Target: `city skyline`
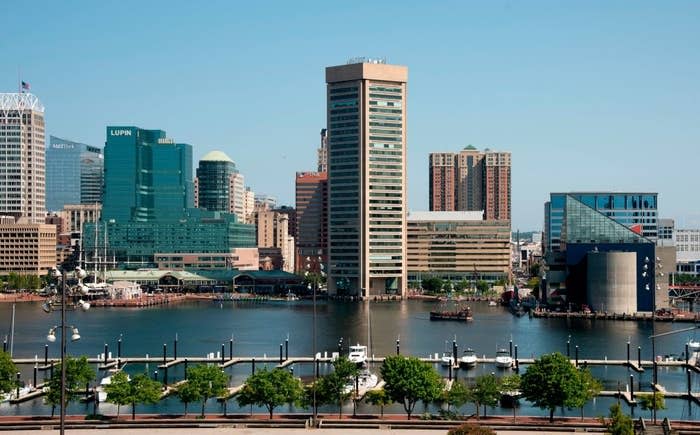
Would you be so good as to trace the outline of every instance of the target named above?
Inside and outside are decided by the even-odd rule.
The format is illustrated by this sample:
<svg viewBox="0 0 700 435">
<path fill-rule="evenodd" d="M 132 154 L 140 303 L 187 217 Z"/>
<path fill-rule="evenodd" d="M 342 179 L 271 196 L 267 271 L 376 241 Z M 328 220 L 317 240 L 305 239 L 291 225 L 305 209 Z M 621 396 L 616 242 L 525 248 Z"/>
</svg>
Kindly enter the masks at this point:
<svg viewBox="0 0 700 435">
<path fill-rule="evenodd" d="M 675 218 L 677 227 L 700 227 L 699 207 L 686 199 L 683 188 L 695 160 L 676 157 L 693 155 L 700 136 L 696 123 L 699 97 L 694 80 L 700 63 L 690 41 L 697 40 L 700 5 L 682 1 L 657 10 L 652 2 L 612 5 L 600 2 L 566 5 L 541 1 L 522 5 L 512 3 L 420 5 L 401 11 L 401 25 L 424 30 L 393 41 L 381 37 L 387 30 L 373 29 L 370 23 L 360 24 L 357 31 L 338 33 L 332 18 L 340 14 L 350 19 L 361 14 L 360 8 L 315 8 L 313 17 L 301 13 L 290 20 L 283 3 L 272 15 L 252 4 L 239 11 L 222 3 L 202 11 L 184 4 L 169 8 L 162 23 L 143 25 L 149 14 L 163 13 L 163 4 L 138 5 L 141 15 L 128 14 L 137 4 L 128 2 L 118 9 L 78 2 L 72 5 L 27 5 L 22 14 L 32 17 L 37 28 L 28 36 L 8 14 L 0 20 L 10 35 L 2 49 L 5 68 L 0 69 L 2 91 L 13 92 L 19 74 L 46 107 L 46 133 L 101 147 L 105 125 L 139 125 L 145 128 L 162 128 L 194 147 L 194 162 L 211 150 L 220 149 L 232 157 L 256 192 L 277 196 L 281 203 L 294 204 L 293 174 L 315 169 L 319 129 L 325 128 L 323 69 L 357 55 L 386 56 L 389 63 L 406 65 L 411 71 L 411 129 L 408 133 L 408 210 L 427 210 L 428 173 L 425 163 L 430 152 L 449 151 L 468 145 L 510 151 L 513 157 L 512 200 L 513 230 L 542 229 L 541 203 L 554 191 L 659 191 L 659 216 Z M 133 34 L 117 33 L 125 22 L 136 29 Z M 164 31 L 172 26 L 181 27 L 181 36 Z M 270 149 L 263 159 L 254 150 L 262 148 Z M 135 61 L 143 64 L 136 74 L 131 67 Z M 392 10 L 391 4 L 382 4 L 379 12 Z M 259 31 L 261 23 L 275 31 Z"/>
</svg>

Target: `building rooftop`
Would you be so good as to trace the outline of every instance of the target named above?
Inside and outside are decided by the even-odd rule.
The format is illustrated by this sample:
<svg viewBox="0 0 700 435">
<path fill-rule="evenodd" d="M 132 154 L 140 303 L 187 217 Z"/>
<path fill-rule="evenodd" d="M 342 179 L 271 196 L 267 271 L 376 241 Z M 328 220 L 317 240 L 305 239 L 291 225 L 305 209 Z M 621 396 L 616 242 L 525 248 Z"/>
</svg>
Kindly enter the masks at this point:
<svg viewBox="0 0 700 435">
<path fill-rule="evenodd" d="M 483 220 L 484 211 L 414 211 L 408 213 L 407 220 L 410 221 L 467 221 Z"/>
<path fill-rule="evenodd" d="M 0 93 L 0 110 L 32 110 L 44 113 L 44 105 L 39 101 L 38 97 L 30 93 Z"/>
<path fill-rule="evenodd" d="M 201 158 L 200 161 L 222 161 L 227 162 L 234 163 L 234 161 L 222 151 L 215 150 L 208 153 Z"/>
</svg>

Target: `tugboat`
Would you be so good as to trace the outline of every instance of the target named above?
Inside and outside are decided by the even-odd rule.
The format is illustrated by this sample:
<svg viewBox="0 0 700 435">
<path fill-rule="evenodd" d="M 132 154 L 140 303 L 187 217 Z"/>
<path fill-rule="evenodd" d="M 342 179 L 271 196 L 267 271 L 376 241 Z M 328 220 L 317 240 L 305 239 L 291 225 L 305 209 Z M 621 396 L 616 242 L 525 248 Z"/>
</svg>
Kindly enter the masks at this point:
<svg viewBox="0 0 700 435">
<path fill-rule="evenodd" d="M 464 355 L 460 358 L 459 363 L 460 368 L 471 368 L 477 365 L 477 357 L 475 351 L 469 348 L 464 351 Z"/>
<path fill-rule="evenodd" d="M 445 320 L 472 321 L 473 319 L 471 308 L 467 306 L 458 309 L 454 311 L 442 310 L 430 311 L 430 320 Z"/>
</svg>

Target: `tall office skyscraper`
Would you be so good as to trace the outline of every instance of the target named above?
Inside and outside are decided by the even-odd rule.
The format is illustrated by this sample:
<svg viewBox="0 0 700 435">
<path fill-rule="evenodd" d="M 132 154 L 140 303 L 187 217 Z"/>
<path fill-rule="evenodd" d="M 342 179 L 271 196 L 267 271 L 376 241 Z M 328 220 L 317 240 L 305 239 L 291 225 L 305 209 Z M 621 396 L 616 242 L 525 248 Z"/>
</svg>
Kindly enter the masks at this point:
<svg viewBox="0 0 700 435">
<path fill-rule="evenodd" d="M 488 150 L 481 152 L 471 145 L 458 153 L 431 153 L 429 157 L 430 177 L 430 192 L 429 205 L 431 211 L 484 211 L 484 219 L 491 220 L 510 220 L 511 210 L 511 156 L 509 152 L 499 152 Z"/>
<path fill-rule="evenodd" d="M 296 242 L 297 250 L 297 270 L 318 273 L 322 272 L 321 263 L 327 268 L 328 220 L 328 183 L 327 174 L 323 172 L 296 172 L 296 210 L 298 225 Z"/>
<path fill-rule="evenodd" d="M 406 89 L 408 72 L 406 66 L 388 65 L 382 61 L 359 60 L 343 65 L 326 68 L 329 183 L 329 270 L 328 289 L 331 294 L 361 295 L 365 296 L 389 293 L 405 294 L 406 285 Z"/>
<path fill-rule="evenodd" d="M 50 136 L 50 144 L 46 151 L 46 208 L 51 211 L 58 211 L 63 209 L 64 205 L 93 204 L 102 203 L 102 197 L 104 162 L 102 152 L 100 148 L 59 138 L 54 136 Z"/>
<path fill-rule="evenodd" d="M 172 139 L 167 138 L 163 130 L 146 130 L 135 127 L 122 127 L 108 126 L 105 150 L 105 183 L 102 219 L 120 222 L 133 221 L 145 222 L 158 220 L 163 221 L 179 220 L 185 213 L 187 209 L 193 207 L 192 145 L 175 143 Z"/>
<path fill-rule="evenodd" d="M 45 140 L 44 107 L 35 95 L 28 93 L 0 93 L 0 215 L 8 215 L 23 223 L 43 223 L 45 215 Z"/>
<path fill-rule="evenodd" d="M 221 211 L 235 214 L 239 222 L 245 222 L 244 207 L 245 195 L 243 175 L 239 173 L 234 162 L 224 153 L 220 151 L 212 151 L 204 156 L 199 162 L 196 181 L 196 198 L 198 207 L 212 211 Z"/>
</svg>

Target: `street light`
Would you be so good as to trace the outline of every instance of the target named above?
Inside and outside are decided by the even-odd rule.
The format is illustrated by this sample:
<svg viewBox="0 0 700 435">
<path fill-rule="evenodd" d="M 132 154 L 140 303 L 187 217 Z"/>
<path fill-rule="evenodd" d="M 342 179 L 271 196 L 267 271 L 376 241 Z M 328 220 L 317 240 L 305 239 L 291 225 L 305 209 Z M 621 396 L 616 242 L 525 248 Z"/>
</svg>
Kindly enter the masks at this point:
<svg viewBox="0 0 700 435">
<path fill-rule="evenodd" d="M 651 267 L 653 270 L 654 283 L 653 288 L 651 288 L 649 283 L 645 284 L 645 290 L 651 290 L 652 296 L 652 334 L 650 337 L 652 341 L 652 397 L 652 404 L 653 424 L 656 424 L 657 420 L 657 412 L 656 395 L 658 380 L 658 365 L 656 359 L 655 344 L 656 332 L 655 328 L 656 310 L 656 291 L 660 289 L 660 285 L 656 283 L 657 279 L 664 277 L 663 268 L 663 264 L 660 257 L 656 256 L 655 258 L 650 260 L 649 256 L 645 256 L 642 276 L 646 278 L 647 276 L 651 277 L 651 272 L 647 275 L 647 271 Z M 658 334 L 662 335 L 666 334 Z"/>
<path fill-rule="evenodd" d="M 75 286 L 67 287 L 67 274 L 65 270 L 60 271 L 56 268 L 52 268 L 51 272 L 51 276 L 56 279 L 61 279 L 62 285 L 62 289 L 60 299 L 54 295 L 47 301 L 42 304 L 42 310 L 48 313 L 53 311 L 60 310 L 61 314 L 61 321 L 60 326 L 55 326 L 49 329 L 47 340 L 52 343 L 56 341 L 56 330 L 60 327 L 61 335 L 61 350 L 60 354 L 61 368 L 61 381 L 60 386 L 61 390 L 60 399 L 60 425 L 59 427 L 61 435 L 65 434 L 66 378 L 66 366 L 65 362 L 66 352 L 66 332 L 67 326 L 65 320 L 66 309 L 88 311 L 91 305 L 80 297 L 85 296 L 89 293 L 89 288 L 83 284 L 82 280 L 87 277 L 87 272 L 80 267 L 76 267 L 72 273 L 78 282 Z M 71 341 L 78 341 L 81 337 L 77 327 L 71 325 Z M 69 296 L 70 300 L 66 300 Z"/>
</svg>

